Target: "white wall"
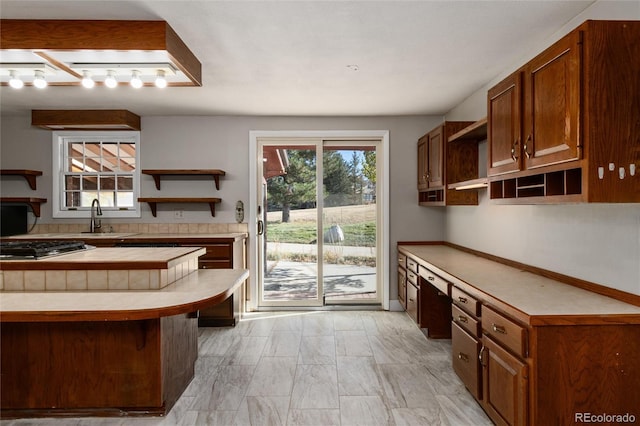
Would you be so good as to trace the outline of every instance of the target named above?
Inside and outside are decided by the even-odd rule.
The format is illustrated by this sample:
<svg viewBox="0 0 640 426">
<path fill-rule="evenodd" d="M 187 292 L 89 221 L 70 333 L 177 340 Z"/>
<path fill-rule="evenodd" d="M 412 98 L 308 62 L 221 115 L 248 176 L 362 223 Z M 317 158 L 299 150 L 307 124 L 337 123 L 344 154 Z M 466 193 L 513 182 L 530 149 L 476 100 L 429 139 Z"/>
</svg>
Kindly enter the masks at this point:
<svg viewBox="0 0 640 426">
<path fill-rule="evenodd" d="M 416 147 L 417 139 L 440 122 L 443 118 L 427 116 L 344 118 L 172 116 L 168 117 L 142 117 L 141 148 L 141 168 L 218 168 L 226 171 L 226 176 L 221 179 L 220 190 L 216 191 L 211 180 L 186 180 L 162 178 L 160 191 L 156 190 L 151 176 L 142 175 L 141 196 L 212 196 L 221 198 L 223 203 L 216 205 L 216 217 L 212 218 L 206 204 L 179 205 L 184 208 L 184 219 L 177 223 L 235 223 L 234 209 L 236 201 L 243 200 L 247 211 L 256 204 L 249 197 L 249 131 L 254 130 L 389 130 L 390 134 L 390 265 L 396 265 L 396 242 L 405 240 L 444 240 L 444 209 L 419 207 L 417 203 L 416 181 L 417 169 Z M 24 179 L 5 177 L 0 181 L 3 196 L 31 196 L 51 199 L 51 132 L 30 126 L 30 116 L 2 116 L 0 139 L 0 167 L 7 169 L 35 169 L 44 171 L 44 175 L 38 178 L 38 190 L 34 192 L 29 189 Z M 157 218 L 153 218 L 148 207 L 143 205 L 142 217 L 137 220 L 122 220 L 122 222 L 173 223 L 173 205 L 159 205 Z M 79 221 L 52 219 L 50 203 L 44 203 L 40 223 L 66 223 Z M 390 268 L 391 300 L 397 299 L 396 270 Z"/>
<path fill-rule="evenodd" d="M 591 204 L 569 205 L 513 206 L 494 205 L 489 202 L 487 191 L 482 190 L 479 207 L 447 207 L 446 226 L 446 239 L 451 242 L 496 255 L 572 276 L 631 293 L 640 294 L 640 204 Z M 447 114 L 447 120 L 474 120 L 486 116 L 486 94 L 488 89 L 552 43 L 587 19 L 615 19 L 640 20 L 640 5 L 636 2 L 619 2 L 599 1 L 593 5 L 540 45 L 537 51 L 523 52 L 522 60 L 514 64 Z M 486 162 L 486 142 L 481 149 L 481 161 Z"/>
</svg>

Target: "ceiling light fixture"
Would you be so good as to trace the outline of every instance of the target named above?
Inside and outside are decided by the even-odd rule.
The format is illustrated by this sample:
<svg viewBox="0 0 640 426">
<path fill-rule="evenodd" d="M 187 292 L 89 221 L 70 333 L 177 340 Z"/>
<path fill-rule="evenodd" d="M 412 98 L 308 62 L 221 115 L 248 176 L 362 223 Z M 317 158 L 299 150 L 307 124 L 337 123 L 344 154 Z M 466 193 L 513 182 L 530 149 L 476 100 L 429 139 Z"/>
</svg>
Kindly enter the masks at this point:
<svg viewBox="0 0 640 426">
<path fill-rule="evenodd" d="M 136 70 L 132 70 L 132 76 L 130 81 L 130 85 L 134 88 L 138 89 L 142 87 L 143 83 L 140 77 L 140 71 Z"/>
<path fill-rule="evenodd" d="M 115 77 L 115 72 L 111 70 L 107 70 L 107 75 L 104 81 L 104 83 L 108 88 L 112 89 L 116 87 L 117 87 L 118 83 Z"/>
<path fill-rule="evenodd" d="M 44 72 L 40 70 L 35 70 L 37 71 L 34 71 L 35 76 L 34 77 L 33 84 L 36 88 L 41 89 L 43 89 L 47 87 L 47 81 L 46 81 L 44 76 Z"/>
<path fill-rule="evenodd" d="M 81 86 L 84 72 L 89 70 L 96 85 L 104 84 L 108 69 L 117 72 L 118 86 L 129 82 L 133 70 L 139 71 L 143 86 L 151 88 L 159 70 L 165 71 L 167 87 L 202 86 L 202 67 L 200 62 L 166 21 L 114 20 L 2 19 L 2 43 L 0 56 L 0 86 L 9 86 L 9 71 L 15 70 L 28 86 L 32 84 L 34 69 L 43 69 L 48 86 Z M 82 37 L 69 36 L 82 33 Z"/>
<path fill-rule="evenodd" d="M 19 78 L 16 71 L 12 70 L 10 72 L 10 78 L 9 83 L 10 87 L 14 88 L 15 89 L 19 89 L 23 87 L 24 86 L 24 82 Z"/>
<path fill-rule="evenodd" d="M 96 82 L 92 79 L 91 72 L 87 71 L 83 71 L 83 75 L 82 82 L 83 87 L 90 89 L 94 87 Z"/>
<path fill-rule="evenodd" d="M 166 88 L 167 86 L 167 81 L 165 75 L 165 71 L 161 70 L 158 70 L 155 82 L 156 87 L 161 88 Z"/>
</svg>

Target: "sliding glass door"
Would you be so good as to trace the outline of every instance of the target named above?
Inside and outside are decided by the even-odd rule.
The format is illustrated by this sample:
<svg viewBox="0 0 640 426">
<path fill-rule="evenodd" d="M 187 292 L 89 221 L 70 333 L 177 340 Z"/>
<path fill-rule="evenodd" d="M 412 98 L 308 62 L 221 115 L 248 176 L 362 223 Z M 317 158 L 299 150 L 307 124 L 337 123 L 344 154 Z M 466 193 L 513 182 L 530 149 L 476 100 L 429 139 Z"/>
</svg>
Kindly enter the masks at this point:
<svg viewBox="0 0 640 426">
<path fill-rule="evenodd" d="M 378 141 L 297 140 L 266 139 L 258 141 L 259 162 L 257 175 L 260 180 L 258 187 L 258 286 L 260 306 L 280 306 L 315 307 L 327 304 L 380 303 L 380 277 L 379 270 L 380 236 L 378 198 L 376 182 Z"/>
</svg>

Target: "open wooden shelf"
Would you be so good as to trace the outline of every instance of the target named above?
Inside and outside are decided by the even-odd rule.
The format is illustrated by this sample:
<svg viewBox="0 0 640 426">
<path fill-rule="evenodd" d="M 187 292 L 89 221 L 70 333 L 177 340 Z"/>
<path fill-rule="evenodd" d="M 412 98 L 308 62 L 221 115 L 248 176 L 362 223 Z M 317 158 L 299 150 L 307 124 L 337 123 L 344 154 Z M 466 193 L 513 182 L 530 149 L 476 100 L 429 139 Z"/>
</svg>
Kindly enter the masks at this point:
<svg viewBox="0 0 640 426">
<path fill-rule="evenodd" d="M 221 198 L 189 198 L 181 197 L 177 198 L 161 197 L 146 197 L 144 198 L 138 198 L 138 202 L 144 202 L 148 203 L 151 209 L 153 216 L 156 217 L 157 211 L 157 203 L 205 203 L 209 204 L 212 216 L 215 217 L 215 204 L 221 202 Z"/>
<path fill-rule="evenodd" d="M 156 189 L 160 190 L 160 177 L 167 175 L 180 176 L 201 175 L 212 176 L 215 182 L 216 189 L 219 190 L 219 180 L 220 176 L 225 176 L 226 172 L 216 169 L 144 169 L 140 171 L 144 174 L 150 175 L 154 178 Z"/>
<path fill-rule="evenodd" d="M 524 176 L 491 178 L 490 187 L 490 198 L 492 202 L 500 204 L 529 204 L 556 203 L 561 202 L 568 203 L 583 202 L 582 168 L 577 168 L 562 170 L 555 170 L 542 173 L 530 174 Z"/>
<path fill-rule="evenodd" d="M 27 181 L 29 185 L 32 190 L 36 190 L 36 177 L 41 175 L 44 173 L 41 171 L 34 170 L 12 169 L 0 169 L 0 175 L 6 175 L 23 176 Z"/>
<path fill-rule="evenodd" d="M 40 204 L 48 201 L 44 198 L 22 197 L 0 197 L 0 203 L 9 203 L 28 204 L 31 208 L 33 212 L 36 217 L 40 217 Z"/>
<path fill-rule="evenodd" d="M 467 140 L 474 140 L 481 141 L 487 139 L 487 117 L 486 117 L 477 121 L 449 137 L 448 142 L 462 141 Z"/>
</svg>

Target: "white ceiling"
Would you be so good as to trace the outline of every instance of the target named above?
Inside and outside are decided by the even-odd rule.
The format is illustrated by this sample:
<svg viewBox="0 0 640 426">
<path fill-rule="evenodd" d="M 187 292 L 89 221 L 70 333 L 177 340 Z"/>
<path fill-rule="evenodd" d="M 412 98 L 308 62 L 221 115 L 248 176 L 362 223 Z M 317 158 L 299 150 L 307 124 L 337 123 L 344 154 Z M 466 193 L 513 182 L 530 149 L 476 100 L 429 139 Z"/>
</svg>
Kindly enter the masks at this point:
<svg viewBox="0 0 640 426">
<path fill-rule="evenodd" d="M 203 86 L 165 89 L 120 87 L 113 90 L 101 86 L 90 90 L 79 87 L 49 87 L 44 90 L 26 87 L 18 91 L 7 87 L 0 88 L 0 107 L 3 114 L 21 113 L 35 109 L 127 109 L 139 115 L 390 115 L 443 114 L 501 73 L 512 68 L 515 60 L 547 38 L 590 5 L 593 1 L 322 1 L 114 1 L 92 0 L 60 1 L 0 0 L 0 16 L 5 19 L 126 19 L 167 21 L 202 63 Z"/>
</svg>

